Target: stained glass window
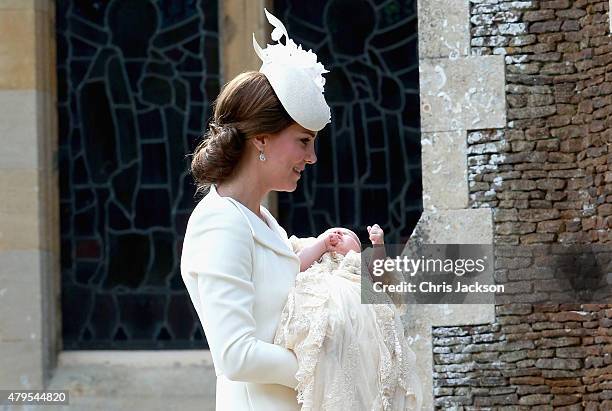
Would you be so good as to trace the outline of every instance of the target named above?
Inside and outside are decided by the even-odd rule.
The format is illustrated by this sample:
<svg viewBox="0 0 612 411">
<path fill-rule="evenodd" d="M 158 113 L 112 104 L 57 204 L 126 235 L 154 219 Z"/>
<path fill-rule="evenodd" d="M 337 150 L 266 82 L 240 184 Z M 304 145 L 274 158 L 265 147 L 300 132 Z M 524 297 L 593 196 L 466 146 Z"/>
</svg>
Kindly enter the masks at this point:
<svg viewBox="0 0 612 411">
<path fill-rule="evenodd" d="M 307 168 L 295 192 L 279 194 L 279 218 L 288 233 L 303 236 L 317 235 L 331 226 L 344 226 L 354 230 L 364 243 L 368 241 L 366 226 L 378 223 L 385 230 L 387 242 L 405 242 L 411 233 L 422 211 L 417 22 L 416 0 L 280 0 L 275 2 L 275 14 L 284 22 L 291 37 L 306 49 L 312 49 L 330 72 L 326 76 L 325 94 L 332 111 L 332 123 L 319 133 L 317 147 L 318 163 Z"/>
<path fill-rule="evenodd" d="M 219 92 L 218 10 L 216 1 L 179 0 L 57 0 L 57 19 L 59 147 L 61 218 L 63 340 L 65 349 L 126 348 L 184 348 L 205 346 L 202 330 L 181 278 L 179 268 L 180 248 L 188 217 L 195 204 L 193 181 L 188 173 L 189 162 L 187 157 L 199 139 L 204 121 L 210 117 L 210 104 Z"/>
</svg>

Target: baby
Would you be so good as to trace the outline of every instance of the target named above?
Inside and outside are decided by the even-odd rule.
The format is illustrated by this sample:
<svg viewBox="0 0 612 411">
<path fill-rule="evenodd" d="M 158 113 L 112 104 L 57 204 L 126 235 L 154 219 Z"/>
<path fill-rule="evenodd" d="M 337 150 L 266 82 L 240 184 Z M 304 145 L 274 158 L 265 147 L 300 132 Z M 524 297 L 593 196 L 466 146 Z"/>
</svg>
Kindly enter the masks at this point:
<svg viewBox="0 0 612 411">
<path fill-rule="evenodd" d="M 415 356 L 405 339 L 399 313 L 393 304 L 361 304 L 361 244 L 356 234 L 347 228 L 333 227 L 316 238 L 300 239 L 293 236 L 289 239 L 300 260 L 301 265 L 295 286 L 290 292 L 275 335 L 274 343 L 293 350 L 298 360 L 297 385 L 297 397 L 303 411 L 364 410 L 399 411 L 420 409 L 422 398 L 415 368 Z M 384 254 L 384 231 L 376 224 L 367 227 L 369 238 L 376 252 Z"/>
<path fill-rule="evenodd" d="M 357 253 L 361 253 L 361 244 L 357 235 L 352 231 L 348 229 L 339 227 L 329 229 L 319 236 L 312 244 L 301 249 L 297 254 L 300 259 L 300 271 L 307 270 L 316 261 L 318 261 L 325 252 L 336 252 L 345 255 L 350 251 Z M 384 233 L 378 224 L 367 227 L 369 238 L 373 245 L 380 245 L 384 244 Z"/>
</svg>

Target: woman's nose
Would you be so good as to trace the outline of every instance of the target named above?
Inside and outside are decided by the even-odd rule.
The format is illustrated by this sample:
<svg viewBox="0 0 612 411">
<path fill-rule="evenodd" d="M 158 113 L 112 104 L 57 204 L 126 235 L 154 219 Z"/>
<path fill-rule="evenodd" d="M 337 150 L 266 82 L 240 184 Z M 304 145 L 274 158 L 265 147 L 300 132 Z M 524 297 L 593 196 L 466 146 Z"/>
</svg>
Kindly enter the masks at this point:
<svg viewBox="0 0 612 411">
<path fill-rule="evenodd" d="M 309 164 L 313 164 L 316 163 L 317 159 L 317 157 L 315 151 L 314 144 L 312 144 L 309 150 L 305 159 L 305 162 Z"/>
</svg>

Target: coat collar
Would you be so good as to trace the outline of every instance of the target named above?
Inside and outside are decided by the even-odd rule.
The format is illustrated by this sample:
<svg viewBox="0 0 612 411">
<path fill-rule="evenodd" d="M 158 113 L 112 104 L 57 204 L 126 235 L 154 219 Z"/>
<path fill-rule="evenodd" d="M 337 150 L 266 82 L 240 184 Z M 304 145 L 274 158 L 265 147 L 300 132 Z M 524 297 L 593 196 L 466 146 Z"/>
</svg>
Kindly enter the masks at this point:
<svg viewBox="0 0 612 411">
<path fill-rule="evenodd" d="M 234 204 L 244 217 L 248 223 L 253 236 L 255 240 L 280 254 L 293 258 L 298 258 L 296 254 L 294 253 L 285 231 L 271 214 L 265 207 L 260 206 L 260 210 L 265 219 L 267 224 L 263 221 L 254 213 L 240 202 L 230 197 L 224 197 L 219 195 L 214 185 L 210 185 L 209 195 L 213 196 L 219 200 L 224 199 Z"/>
</svg>

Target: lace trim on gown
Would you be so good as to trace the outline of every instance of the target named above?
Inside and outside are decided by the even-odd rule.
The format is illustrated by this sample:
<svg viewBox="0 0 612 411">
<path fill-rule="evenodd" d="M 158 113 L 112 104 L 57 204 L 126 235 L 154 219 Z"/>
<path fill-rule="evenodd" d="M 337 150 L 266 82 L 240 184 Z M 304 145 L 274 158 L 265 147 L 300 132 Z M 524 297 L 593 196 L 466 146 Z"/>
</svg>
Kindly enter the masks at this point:
<svg viewBox="0 0 612 411">
<path fill-rule="evenodd" d="M 364 358 L 371 359 L 373 352 L 362 352 L 361 342 L 353 333 L 344 335 L 339 327 L 347 327 L 347 321 L 367 328 L 369 333 L 376 332 L 382 337 L 372 339 L 372 344 L 378 344 L 378 352 L 377 371 L 376 392 L 367 410 L 413 410 L 420 409 L 422 398 L 415 368 L 416 358 L 404 337 L 403 326 L 398 313 L 392 304 L 360 304 L 358 297 L 361 284 L 361 254 L 351 251 L 345 256 L 335 253 L 325 253 L 320 260 L 296 277 L 295 288 L 291 291 L 281 316 L 274 343 L 295 351 L 298 360 L 297 385 L 297 400 L 302 406 L 302 411 L 325 410 L 364 409 L 355 387 L 362 381 L 353 381 L 355 374 L 365 378 L 374 378 L 368 371 L 363 372 Z M 351 289 L 353 299 L 342 305 L 329 292 L 334 289 L 331 281 L 340 281 L 340 287 Z M 323 376 L 326 387 L 320 387 L 321 381 L 317 381 L 317 366 L 329 360 L 326 365 L 334 369 Z M 292 235 L 290 241 L 295 252 L 310 244 L 315 238 L 299 239 Z M 375 317 L 375 324 L 357 318 L 358 312 L 363 316 Z M 348 318 L 341 318 L 339 311 L 348 311 Z M 321 389 L 325 394 L 321 404 L 319 396 Z M 327 365 L 337 361 L 340 366 Z M 346 341 L 338 336 L 347 337 Z M 359 306 L 351 308 L 349 304 Z M 330 312 L 330 305 L 335 308 Z"/>
</svg>

